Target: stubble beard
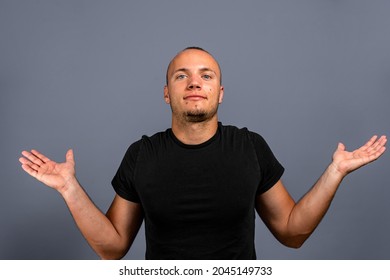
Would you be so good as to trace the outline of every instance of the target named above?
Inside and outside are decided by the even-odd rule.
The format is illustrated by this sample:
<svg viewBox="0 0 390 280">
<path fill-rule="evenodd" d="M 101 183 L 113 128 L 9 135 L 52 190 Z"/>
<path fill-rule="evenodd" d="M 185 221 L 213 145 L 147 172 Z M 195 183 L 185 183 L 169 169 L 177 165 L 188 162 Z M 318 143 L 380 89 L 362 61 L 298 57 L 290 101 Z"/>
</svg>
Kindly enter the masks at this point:
<svg viewBox="0 0 390 280">
<path fill-rule="evenodd" d="M 205 111 L 199 110 L 195 110 L 197 111 L 188 111 L 183 113 L 185 121 L 188 122 L 192 123 L 196 123 L 203 122 L 209 119 L 211 114 Z"/>
<path fill-rule="evenodd" d="M 199 123 L 207 121 L 211 119 L 217 114 L 218 106 L 217 104 L 217 106 L 209 111 L 204 110 L 200 109 L 191 110 L 183 112 L 182 113 L 180 117 L 184 122 L 189 123 Z"/>
</svg>

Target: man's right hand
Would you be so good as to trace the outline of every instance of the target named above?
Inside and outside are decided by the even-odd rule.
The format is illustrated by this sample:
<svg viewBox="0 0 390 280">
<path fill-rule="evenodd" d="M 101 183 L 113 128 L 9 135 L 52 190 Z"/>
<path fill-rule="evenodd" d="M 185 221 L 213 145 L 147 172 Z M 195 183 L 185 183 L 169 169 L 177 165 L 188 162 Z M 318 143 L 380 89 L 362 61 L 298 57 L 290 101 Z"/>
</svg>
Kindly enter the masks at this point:
<svg viewBox="0 0 390 280">
<path fill-rule="evenodd" d="M 116 195 L 106 215 L 100 211 L 89 197 L 77 180 L 75 176 L 75 165 L 73 152 L 71 149 L 66 152 L 66 161 L 62 163 L 58 163 L 51 160 L 42 154 L 35 150 L 21 152 L 23 156 L 19 160 L 22 164 L 22 168 L 30 175 L 50 187 L 59 191 L 66 203 L 78 227 L 83 235 L 91 246 L 100 257 L 104 259 L 117 259 L 121 258 L 126 254 L 134 240 L 141 225 L 143 220 L 143 213 L 141 204 L 129 201 Z"/>
<path fill-rule="evenodd" d="M 73 152 L 72 148 L 66 152 L 66 161 L 62 163 L 58 163 L 51 160 L 42 154 L 35 150 L 31 150 L 31 152 L 25 151 L 22 152 L 23 157 L 18 160 L 22 163 L 22 168 L 30 175 L 48 186 L 60 192 L 64 192 L 67 188 L 67 184 L 75 178 L 75 165 Z"/>
</svg>

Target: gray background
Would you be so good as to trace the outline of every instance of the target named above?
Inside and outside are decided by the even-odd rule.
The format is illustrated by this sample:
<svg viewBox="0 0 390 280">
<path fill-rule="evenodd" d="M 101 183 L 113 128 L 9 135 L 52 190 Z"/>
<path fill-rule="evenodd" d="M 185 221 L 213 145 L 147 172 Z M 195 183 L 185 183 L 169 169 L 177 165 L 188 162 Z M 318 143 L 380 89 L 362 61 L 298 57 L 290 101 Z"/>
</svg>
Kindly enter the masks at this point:
<svg viewBox="0 0 390 280">
<path fill-rule="evenodd" d="M 1 177 L 0 200 L 0 259 L 98 259 L 77 229 L 62 199 L 57 192 L 44 186 L 26 174 L 20 167 L 18 160 L 21 150 L 36 148 L 54 160 L 62 161 L 68 147 L 75 150 L 78 179 L 101 210 L 106 211 L 114 195 L 110 182 L 129 144 L 146 134 L 150 135 L 170 127 L 170 110 L 163 100 L 164 75 L 169 60 L 182 48 L 194 45 L 203 47 L 213 53 L 222 66 L 225 98 L 220 108 L 220 119 L 223 123 L 244 126 L 263 135 L 285 168 L 284 182 L 294 198 L 298 199 L 309 189 L 326 167 L 338 142 L 343 141 L 350 150 L 359 147 L 373 134 L 389 134 L 390 74 L 390 1 L 323 0 L 319 1 L 157 1 L 26 1 L 0 0 L 0 85 Z M 327 215 L 310 239 L 298 250 L 286 248 L 279 244 L 257 218 L 256 246 L 259 259 L 390 259 L 389 153 L 382 158 L 345 178 Z M 142 229 L 126 259 L 143 259 L 145 247 Z"/>
</svg>

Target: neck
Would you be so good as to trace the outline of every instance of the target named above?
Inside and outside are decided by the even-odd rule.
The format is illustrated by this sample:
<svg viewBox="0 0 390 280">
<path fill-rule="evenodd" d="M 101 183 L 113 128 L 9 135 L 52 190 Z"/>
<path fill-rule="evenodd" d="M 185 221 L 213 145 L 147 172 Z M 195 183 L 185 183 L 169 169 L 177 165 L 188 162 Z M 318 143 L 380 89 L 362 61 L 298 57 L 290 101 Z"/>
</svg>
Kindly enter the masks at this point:
<svg viewBox="0 0 390 280">
<path fill-rule="evenodd" d="M 178 139 L 183 143 L 189 145 L 195 145 L 200 144 L 205 142 L 211 138 L 216 134 L 218 127 L 218 122 L 217 115 L 211 119 L 201 122 L 182 122 L 172 119 L 172 130 L 177 139 Z"/>
</svg>

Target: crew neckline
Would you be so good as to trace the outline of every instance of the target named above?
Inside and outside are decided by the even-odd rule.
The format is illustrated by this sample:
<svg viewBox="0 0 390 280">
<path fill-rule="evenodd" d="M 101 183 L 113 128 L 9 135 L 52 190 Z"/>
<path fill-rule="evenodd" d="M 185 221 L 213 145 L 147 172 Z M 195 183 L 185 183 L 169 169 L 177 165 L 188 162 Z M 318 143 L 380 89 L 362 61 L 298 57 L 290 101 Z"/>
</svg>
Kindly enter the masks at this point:
<svg viewBox="0 0 390 280">
<path fill-rule="evenodd" d="M 186 144 L 180 141 L 174 134 L 171 128 L 167 131 L 169 131 L 169 134 L 174 142 L 181 147 L 188 149 L 198 149 L 206 147 L 210 145 L 218 139 L 219 139 L 221 132 L 221 127 L 222 125 L 219 121 L 216 133 L 209 139 L 206 141 L 202 143 L 198 144 Z"/>
</svg>

